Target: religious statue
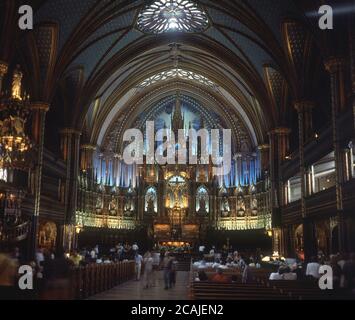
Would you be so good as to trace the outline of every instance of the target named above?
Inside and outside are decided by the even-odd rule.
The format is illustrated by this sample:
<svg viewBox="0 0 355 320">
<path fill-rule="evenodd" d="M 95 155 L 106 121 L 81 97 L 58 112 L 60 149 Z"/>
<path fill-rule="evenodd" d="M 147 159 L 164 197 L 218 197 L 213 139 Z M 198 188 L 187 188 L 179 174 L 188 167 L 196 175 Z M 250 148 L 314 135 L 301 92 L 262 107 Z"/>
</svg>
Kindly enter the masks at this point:
<svg viewBox="0 0 355 320">
<path fill-rule="evenodd" d="M 252 197 L 251 204 L 251 208 L 252 214 L 253 216 L 257 216 L 258 212 L 257 208 L 258 206 L 257 199 L 255 195 Z"/>
<path fill-rule="evenodd" d="M 16 135 L 20 136 L 20 135 L 24 134 L 24 129 L 25 121 L 19 117 L 14 117 L 10 116 L 11 121 L 13 129 L 14 127 L 16 134 Z"/>
<path fill-rule="evenodd" d="M 205 197 L 201 197 L 199 201 L 199 207 L 200 205 L 199 212 L 200 213 L 206 213 L 207 209 L 206 206 L 206 202 L 204 198 Z"/>
<path fill-rule="evenodd" d="M 222 216 L 224 217 L 228 217 L 230 213 L 229 206 L 228 198 L 226 197 L 223 198 L 222 211 Z"/>
<path fill-rule="evenodd" d="M 257 209 L 257 200 L 256 196 L 254 196 L 252 197 L 251 208 L 253 209 Z"/>
<path fill-rule="evenodd" d="M 239 196 L 238 199 L 238 206 L 240 210 L 245 210 L 245 204 L 243 196 Z"/>
<path fill-rule="evenodd" d="M 153 214 L 155 213 L 155 209 L 154 200 L 152 195 L 150 195 L 148 200 L 147 203 L 147 210 L 148 214 L 154 215 Z"/>
<path fill-rule="evenodd" d="M 131 215 L 134 209 L 133 204 L 133 199 L 130 197 L 126 199 L 127 201 L 125 207 L 125 214 L 127 215 Z"/>
<path fill-rule="evenodd" d="M 21 93 L 21 89 L 22 83 L 21 85 L 23 74 L 20 70 L 18 65 L 15 70 L 13 75 L 12 86 L 12 98 L 22 100 Z"/>
<path fill-rule="evenodd" d="M 115 215 L 117 212 L 117 207 L 116 202 L 114 198 L 113 197 L 109 204 L 109 212 L 113 215 Z"/>
<path fill-rule="evenodd" d="M 96 211 L 99 215 L 100 214 L 103 208 L 103 204 L 102 197 L 100 196 L 98 196 L 96 202 Z"/>
<path fill-rule="evenodd" d="M 238 217 L 244 217 L 245 215 L 245 204 L 243 196 L 238 196 L 238 214 L 237 212 Z"/>
</svg>

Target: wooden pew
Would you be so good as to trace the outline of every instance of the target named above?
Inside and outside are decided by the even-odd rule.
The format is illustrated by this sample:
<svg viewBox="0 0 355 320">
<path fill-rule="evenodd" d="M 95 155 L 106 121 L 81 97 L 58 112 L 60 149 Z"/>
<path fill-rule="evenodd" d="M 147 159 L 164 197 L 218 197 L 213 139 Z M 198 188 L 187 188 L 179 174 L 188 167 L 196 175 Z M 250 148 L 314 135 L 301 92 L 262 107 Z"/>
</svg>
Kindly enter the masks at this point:
<svg viewBox="0 0 355 320">
<path fill-rule="evenodd" d="M 289 298 L 285 295 L 282 295 L 278 290 L 271 287 L 264 287 L 256 283 L 248 284 L 233 283 L 229 284 L 224 284 L 208 282 L 194 282 L 192 285 L 192 295 L 193 299 L 200 300 L 244 300 L 280 300 Z"/>
<path fill-rule="evenodd" d="M 73 299 L 85 299 L 91 296 L 108 290 L 122 283 L 133 279 L 135 272 L 135 265 L 134 261 L 128 261 L 126 262 L 122 262 L 111 264 L 103 264 L 99 265 L 93 264 L 82 267 L 73 268 L 71 272 L 72 293 Z"/>
<path fill-rule="evenodd" d="M 321 290 L 316 282 L 307 280 L 303 281 L 301 280 L 291 281 L 283 280 L 285 281 L 276 280 L 278 281 L 272 280 L 268 283 L 274 288 L 276 288 L 289 295 L 292 299 L 301 300 L 336 300 L 350 299 L 351 297 L 345 293 L 338 290 Z"/>
</svg>

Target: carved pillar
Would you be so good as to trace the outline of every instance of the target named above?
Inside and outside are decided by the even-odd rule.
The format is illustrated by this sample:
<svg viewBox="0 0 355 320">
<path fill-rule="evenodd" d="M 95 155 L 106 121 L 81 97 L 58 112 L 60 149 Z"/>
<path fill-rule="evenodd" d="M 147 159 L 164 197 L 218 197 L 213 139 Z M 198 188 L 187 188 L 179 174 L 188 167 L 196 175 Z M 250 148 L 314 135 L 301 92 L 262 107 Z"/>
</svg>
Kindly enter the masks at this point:
<svg viewBox="0 0 355 320">
<path fill-rule="evenodd" d="M 270 159 L 269 157 L 270 149 L 270 145 L 266 144 L 258 146 L 258 148 L 260 156 L 260 164 L 262 177 L 264 176 L 265 170 L 266 172 L 269 168 Z"/>
<path fill-rule="evenodd" d="M 332 116 L 333 140 L 333 144 L 335 155 L 336 185 L 336 196 L 337 214 L 339 229 L 339 251 L 346 251 L 346 228 L 344 218 L 343 193 L 343 185 L 345 176 L 344 171 L 344 162 L 342 142 L 340 140 L 340 135 L 341 129 L 338 124 L 338 117 L 340 113 L 345 107 L 344 80 L 344 60 L 337 58 L 330 58 L 325 62 L 326 70 L 330 73 L 331 83 Z"/>
<path fill-rule="evenodd" d="M 350 49 L 351 77 L 351 92 L 352 98 L 353 118 L 353 131 L 352 148 L 355 148 L 355 23 L 354 14 L 352 14 L 349 18 L 349 39 Z M 351 166 L 352 176 L 352 178 L 355 178 L 355 173 L 353 167 L 354 166 Z M 353 160 L 353 157 L 351 153 L 351 160 Z"/>
<path fill-rule="evenodd" d="M 46 114 L 49 109 L 49 104 L 41 102 L 31 104 L 31 108 L 33 113 L 32 132 L 32 136 L 36 144 L 36 161 L 34 179 L 34 211 L 32 221 L 31 237 L 30 246 L 30 257 L 34 257 L 37 250 L 38 238 L 38 227 L 40 211 L 41 191 L 43 162 L 44 142 L 45 122 Z"/>
<path fill-rule="evenodd" d="M 77 201 L 78 178 L 79 170 L 80 146 L 80 137 L 81 133 L 78 131 L 70 128 L 66 128 L 61 131 L 62 138 L 61 143 L 61 147 L 63 158 L 66 163 L 67 168 L 66 175 L 65 202 L 65 223 L 70 225 L 75 223 L 75 213 Z"/>
<path fill-rule="evenodd" d="M 161 219 L 161 217 L 165 217 L 165 209 L 167 197 L 165 188 L 164 187 L 164 183 L 165 179 L 164 174 L 164 170 L 162 169 L 158 169 L 158 189 L 157 192 L 159 193 L 157 194 L 162 196 L 162 201 L 158 202 L 158 215 Z"/>
<path fill-rule="evenodd" d="M 295 103 L 295 107 L 298 113 L 299 145 L 299 163 L 300 167 L 301 189 L 301 213 L 303 220 L 304 248 L 305 258 L 307 262 L 312 256 L 316 255 L 317 249 L 315 232 L 314 227 L 314 222 L 307 217 L 306 201 L 307 193 L 307 176 L 306 178 L 307 170 L 305 160 L 304 147 L 307 140 L 311 137 L 312 133 L 312 118 L 311 116 L 314 103 L 310 101 L 299 101 Z"/>
<path fill-rule="evenodd" d="M 87 172 L 92 169 L 93 169 L 93 157 L 94 153 L 96 150 L 96 146 L 89 144 L 83 144 L 85 145 L 81 145 L 80 149 L 81 153 L 80 158 L 80 169 Z"/>
<path fill-rule="evenodd" d="M 276 128 L 269 132 L 270 147 L 269 152 L 270 150 L 270 170 L 271 192 L 272 217 L 274 227 L 279 227 L 281 223 L 281 217 L 280 208 L 283 203 L 282 199 L 284 194 L 283 189 L 281 171 L 281 166 L 282 162 L 285 158 L 289 149 L 289 140 L 290 128 Z"/>
<path fill-rule="evenodd" d="M 2 88 L 3 80 L 8 71 L 8 64 L 2 61 L 0 61 L 0 95 L 2 92 Z"/>
<path fill-rule="evenodd" d="M 138 170 L 138 184 L 137 188 L 138 200 L 138 206 L 137 210 L 138 214 L 138 219 L 139 221 L 143 221 L 145 217 L 145 198 L 146 186 L 143 176 L 144 178 L 144 167 L 142 164 L 141 166 L 137 166 Z"/>
</svg>

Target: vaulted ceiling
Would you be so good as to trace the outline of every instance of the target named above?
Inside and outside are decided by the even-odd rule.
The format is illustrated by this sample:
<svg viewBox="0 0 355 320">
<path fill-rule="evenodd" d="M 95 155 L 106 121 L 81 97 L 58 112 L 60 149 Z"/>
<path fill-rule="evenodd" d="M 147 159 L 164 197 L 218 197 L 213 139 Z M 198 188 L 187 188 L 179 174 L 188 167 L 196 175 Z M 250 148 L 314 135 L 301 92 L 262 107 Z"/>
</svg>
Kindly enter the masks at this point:
<svg viewBox="0 0 355 320">
<path fill-rule="evenodd" d="M 216 97 L 225 107 L 235 109 L 249 134 L 253 145 L 262 144 L 267 138 L 267 133 L 270 128 L 287 125 L 287 109 L 291 107 L 290 100 L 309 98 L 322 71 L 318 39 L 312 32 L 312 27 L 303 10 L 305 4 L 311 12 L 318 6 L 318 1 L 268 0 L 205 0 L 195 1 L 207 14 L 210 24 L 206 31 L 195 33 L 180 33 L 146 34 L 138 30 L 136 22 L 139 14 L 148 1 L 136 0 L 33 0 L 35 7 L 35 31 L 20 34 L 16 46 L 20 62 L 32 80 L 29 84 L 33 99 L 52 102 L 52 117 L 65 126 L 79 128 L 88 142 L 97 143 L 106 121 L 106 129 L 112 125 L 106 119 L 113 116 L 112 110 L 116 110 L 115 119 L 131 105 L 133 100 L 150 93 L 151 88 L 137 88 L 145 79 L 177 67 L 207 78 L 219 88 L 205 87 L 205 91 Z M 7 37 L 3 33 L 2 42 Z"/>
</svg>

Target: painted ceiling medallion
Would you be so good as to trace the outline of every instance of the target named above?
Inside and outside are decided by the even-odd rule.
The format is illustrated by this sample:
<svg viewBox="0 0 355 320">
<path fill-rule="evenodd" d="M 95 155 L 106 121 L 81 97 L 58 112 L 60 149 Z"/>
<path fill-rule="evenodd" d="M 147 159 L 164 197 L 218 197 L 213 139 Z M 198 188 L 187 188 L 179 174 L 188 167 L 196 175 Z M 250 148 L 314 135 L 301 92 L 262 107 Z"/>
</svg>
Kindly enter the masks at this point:
<svg viewBox="0 0 355 320">
<path fill-rule="evenodd" d="M 201 32 L 207 29 L 209 25 L 209 21 L 205 12 L 196 4 L 192 1 L 186 0 L 158 0 L 146 6 L 139 15 L 137 24 L 140 31 L 147 33 L 159 34 L 167 32 Z"/>
</svg>

